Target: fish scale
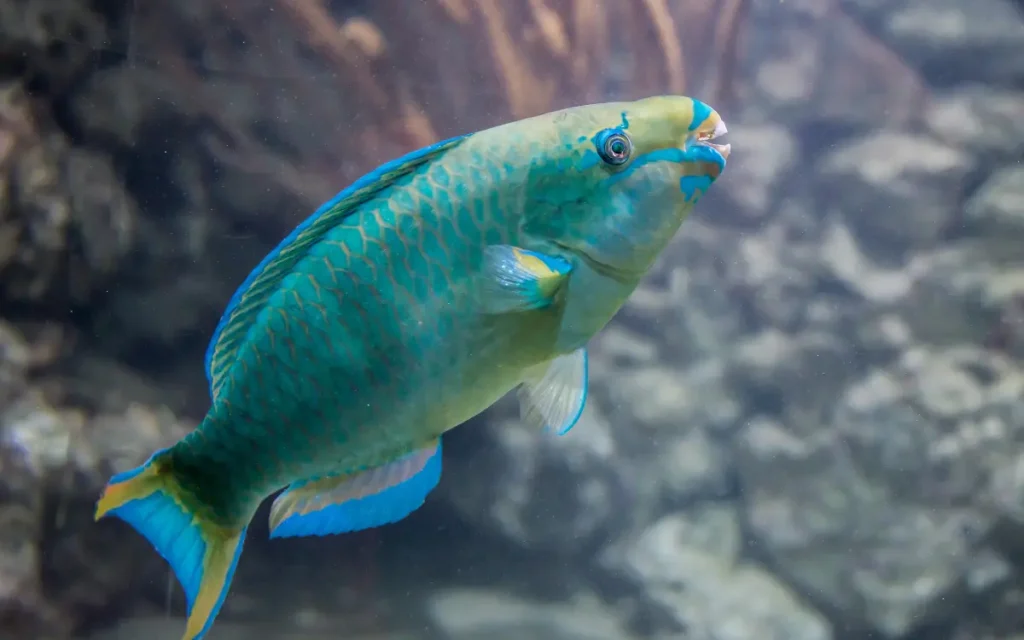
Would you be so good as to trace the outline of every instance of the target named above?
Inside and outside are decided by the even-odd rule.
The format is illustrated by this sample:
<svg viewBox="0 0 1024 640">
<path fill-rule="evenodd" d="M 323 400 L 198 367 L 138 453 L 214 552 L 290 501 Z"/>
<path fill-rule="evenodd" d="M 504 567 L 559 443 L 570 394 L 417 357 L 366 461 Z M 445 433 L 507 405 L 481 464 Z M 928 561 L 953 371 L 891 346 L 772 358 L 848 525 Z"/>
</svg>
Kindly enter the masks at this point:
<svg viewBox="0 0 1024 640">
<path fill-rule="evenodd" d="M 724 168 L 730 148 L 709 141 L 725 131 L 720 116 L 703 103 L 680 95 L 577 107 L 446 140 L 386 164 L 352 184 L 306 219 L 255 267 L 230 300 L 207 350 L 206 370 L 211 392 L 211 410 L 192 433 L 135 469 L 113 476 L 98 504 L 97 517 L 110 513 L 133 525 L 167 559 L 185 591 L 188 613 L 184 640 L 205 636 L 226 597 L 251 519 L 262 501 L 279 491 L 270 512 L 271 537 L 330 535 L 379 526 L 402 519 L 422 504 L 440 480 L 442 435 L 516 389 L 523 421 L 563 436 L 577 423 L 587 400 L 588 368 L 587 343 L 620 308 L 697 201 Z"/>
<path fill-rule="evenodd" d="M 236 401 L 229 392 L 225 398 L 232 406 L 259 398 L 268 417 L 250 428 L 267 428 L 273 436 L 292 439 L 288 447 L 268 447 L 266 468 L 280 463 L 278 451 L 284 450 L 316 467 L 315 454 L 340 462 L 340 456 L 324 448 L 336 442 L 343 451 L 352 438 L 374 436 L 363 427 L 379 427 L 379 412 L 386 404 L 375 401 L 377 385 L 385 393 L 405 393 L 419 388 L 421 395 L 435 397 L 451 386 L 443 384 L 445 377 L 455 377 L 473 352 L 485 346 L 458 340 L 458 334 L 467 332 L 464 321 L 475 317 L 472 307 L 465 305 L 465 283 L 454 283 L 451 274 L 440 267 L 453 260 L 450 246 L 459 240 L 454 225 L 436 211 L 424 194 L 428 185 L 435 198 L 441 190 L 427 175 L 393 189 L 417 196 L 401 197 L 397 193 L 329 233 L 296 268 L 290 279 L 318 283 L 308 288 L 334 292 L 327 299 L 317 298 L 330 318 L 346 318 L 341 332 L 334 330 L 332 340 L 325 343 L 320 335 L 333 333 L 322 325 L 325 314 L 311 305 L 301 305 L 284 298 L 287 287 L 270 300 L 267 337 L 254 342 L 250 350 L 239 355 L 240 363 L 255 357 L 274 360 L 274 366 Z M 337 388 L 330 401 L 339 411 L 310 412 L 317 404 L 316 394 L 331 379 L 350 380 L 349 385 Z M 313 351 L 330 348 L 333 358 L 314 360 L 327 369 L 303 371 L 301 381 L 289 364 L 296 359 L 313 361 Z M 469 220 L 484 236 L 494 228 L 503 240 L 512 231 L 496 228 L 502 217 L 492 215 L 490 228 L 479 229 L 466 206 L 452 211 L 459 220 Z M 460 259 L 463 264 L 480 263 L 480 244 L 461 244 Z M 424 256 L 427 267 L 411 270 L 401 269 L 408 254 Z M 303 416 L 304 430 L 290 428 L 276 418 L 280 414 Z M 395 229 L 398 242 L 387 251 L 379 239 Z M 389 200 L 414 208 L 397 217 L 389 208 Z M 423 348 L 450 339 L 454 348 L 444 350 Z M 365 370 L 338 370 L 337 362 L 356 363 Z M 426 319 L 422 326 L 401 321 L 413 314 Z M 325 437 L 302 441 L 306 430 Z M 400 362 L 387 354 L 398 352 L 407 356 Z M 387 450 L 389 442 L 376 439 L 379 449 Z M 268 478 L 267 482 L 280 487 L 279 478 Z M 439 310 L 422 312 L 430 302 Z M 361 410 L 350 409 L 358 398 Z M 396 427 L 406 426 L 399 414 Z M 235 368 L 244 379 L 244 368 Z M 390 274 L 383 281 L 378 273 Z"/>
</svg>

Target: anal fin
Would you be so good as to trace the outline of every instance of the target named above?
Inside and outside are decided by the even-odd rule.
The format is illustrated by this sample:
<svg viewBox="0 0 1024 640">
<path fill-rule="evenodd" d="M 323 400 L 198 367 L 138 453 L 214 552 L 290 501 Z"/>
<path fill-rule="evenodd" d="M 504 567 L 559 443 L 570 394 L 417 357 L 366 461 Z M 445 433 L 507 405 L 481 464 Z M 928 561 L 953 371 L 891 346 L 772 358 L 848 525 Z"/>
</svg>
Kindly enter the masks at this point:
<svg viewBox="0 0 1024 640">
<path fill-rule="evenodd" d="M 390 463 L 353 475 L 332 476 L 293 483 L 273 501 L 270 517 L 270 538 L 330 535 L 372 528 L 400 520 L 419 508 L 439 481 L 441 473 L 441 443 L 439 439 L 430 444 Z"/>
</svg>

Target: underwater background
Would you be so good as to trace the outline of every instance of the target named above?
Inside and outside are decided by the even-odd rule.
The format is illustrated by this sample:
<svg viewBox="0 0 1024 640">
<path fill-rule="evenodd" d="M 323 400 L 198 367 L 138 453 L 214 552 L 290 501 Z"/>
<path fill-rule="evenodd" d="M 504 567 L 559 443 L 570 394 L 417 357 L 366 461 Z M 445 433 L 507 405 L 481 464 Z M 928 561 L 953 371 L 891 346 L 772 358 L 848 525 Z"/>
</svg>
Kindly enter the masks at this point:
<svg viewBox="0 0 1024 640">
<path fill-rule="evenodd" d="M 112 472 L 132 468 L 194 427 L 209 406 L 202 352 L 230 295 L 263 255 L 322 202 L 379 163 L 446 137 L 570 105 L 681 92 L 714 105 L 729 125 L 730 165 L 626 307 L 591 344 L 591 401 L 580 425 L 566 438 L 551 438 L 520 425 L 514 403 L 503 402 L 446 437 L 445 473 L 425 506 L 400 523 L 353 535 L 267 542 L 266 507 L 257 516 L 233 588 L 209 640 L 860 640 L 1022 640 L 1024 632 L 1024 4 L 1019 0 L 498 0 L 0 0 L 0 640 L 177 640 L 183 630 L 183 596 L 158 554 L 123 522 L 93 522 L 94 501 Z"/>
</svg>

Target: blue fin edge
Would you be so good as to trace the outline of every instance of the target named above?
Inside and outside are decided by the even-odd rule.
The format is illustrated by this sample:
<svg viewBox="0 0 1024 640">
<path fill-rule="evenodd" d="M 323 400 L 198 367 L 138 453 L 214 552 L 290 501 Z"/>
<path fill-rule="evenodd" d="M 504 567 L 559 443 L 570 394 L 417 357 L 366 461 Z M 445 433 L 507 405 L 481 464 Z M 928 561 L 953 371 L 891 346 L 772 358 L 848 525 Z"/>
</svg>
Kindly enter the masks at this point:
<svg viewBox="0 0 1024 640">
<path fill-rule="evenodd" d="M 442 470 L 442 448 L 440 438 L 436 448 L 419 472 L 401 482 L 387 487 L 372 495 L 335 504 L 329 504 L 318 511 L 302 514 L 293 514 L 281 521 L 270 533 L 270 538 L 321 536 L 364 530 L 400 521 L 422 506 L 429 494 L 439 483 Z M 286 491 L 297 491 L 302 489 L 305 481 L 290 486 Z"/>
<path fill-rule="evenodd" d="M 558 427 L 553 427 L 557 436 L 564 436 L 578 423 L 585 409 L 589 395 L 589 351 L 584 348 L 582 357 L 584 370 L 582 382 L 582 393 L 578 408 L 572 417 L 565 423 Z"/>
<path fill-rule="evenodd" d="M 169 565 L 180 583 L 186 596 L 188 614 L 191 615 L 203 581 L 208 543 L 199 518 L 188 512 L 165 485 L 140 498 L 130 498 L 125 502 L 106 511 L 104 515 L 111 515 L 125 522 L 141 534 Z M 217 599 L 199 632 L 186 640 L 201 640 L 210 629 L 225 600 L 244 546 L 247 528 L 243 528 L 238 535 L 239 539 Z M 153 454 L 147 461 L 138 467 L 112 476 L 107 486 L 110 488 L 139 479 L 142 474 L 153 470 L 153 461 L 169 450 L 163 449 Z"/>
<path fill-rule="evenodd" d="M 550 424 L 546 418 L 542 427 L 545 432 L 553 432 L 559 436 L 564 436 L 578 423 L 585 409 L 589 394 L 589 352 L 585 347 L 580 349 L 583 371 L 583 376 L 581 381 L 582 391 L 578 405 L 573 414 L 569 416 L 559 425 Z M 530 404 L 535 407 L 531 394 L 527 391 L 527 399 Z M 538 383 L 542 381 L 547 371 L 537 380 L 531 381 Z M 528 383 L 524 383 L 527 388 L 533 387 Z M 545 417 L 538 411 L 538 416 Z M 575 353 L 563 357 L 567 357 Z"/>
<path fill-rule="evenodd" d="M 485 250 L 483 274 L 482 305 L 488 313 L 501 313 L 542 308 L 550 304 L 558 285 L 553 283 L 552 278 L 563 277 L 571 272 L 573 264 L 562 258 L 508 245 L 490 245 Z M 525 264 L 519 254 L 538 261 L 551 273 L 538 273 Z"/>
</svg>

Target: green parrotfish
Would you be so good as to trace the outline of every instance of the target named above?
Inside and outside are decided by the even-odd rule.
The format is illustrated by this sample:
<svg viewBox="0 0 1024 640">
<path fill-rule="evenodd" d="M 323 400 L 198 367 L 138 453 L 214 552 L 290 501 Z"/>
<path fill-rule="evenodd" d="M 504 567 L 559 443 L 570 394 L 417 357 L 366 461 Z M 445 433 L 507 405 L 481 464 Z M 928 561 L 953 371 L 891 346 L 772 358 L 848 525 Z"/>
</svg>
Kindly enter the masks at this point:
<svg viewBox="0 0 1024 640">
<path fill-rule="evenodd" d="M 261 503 L 280 488 L 270 514 L 271 537 L 316 536 L 360 530 L 398 521 L 421 506 L 441 476 L 441 435 L 480 413 L 516 387 L 524 421 L 559 434 L 567 433 L 579 418 L 587 398 L 587 343 L 619 310 L 697 202 L 724 170 L 731 147 L 711 142 L 727 130 L 719 114 L 701 101 L 682 96 L 659 96 L 636 101 L 579 106 L 448 139 L 381 166 L 324 204 L 271 251 L 238 288 L 217 326 L 205 357 L 212 407 L 195 430 L 136 469 L 113 476 L 98 502 L 96 518 L 112 513 L 136 528 L 169 563 L 186 594 L 188 617 L 183 640 L 198 640 L 208 632 L 227 594 L 250 521 Z"/>
</svg>

